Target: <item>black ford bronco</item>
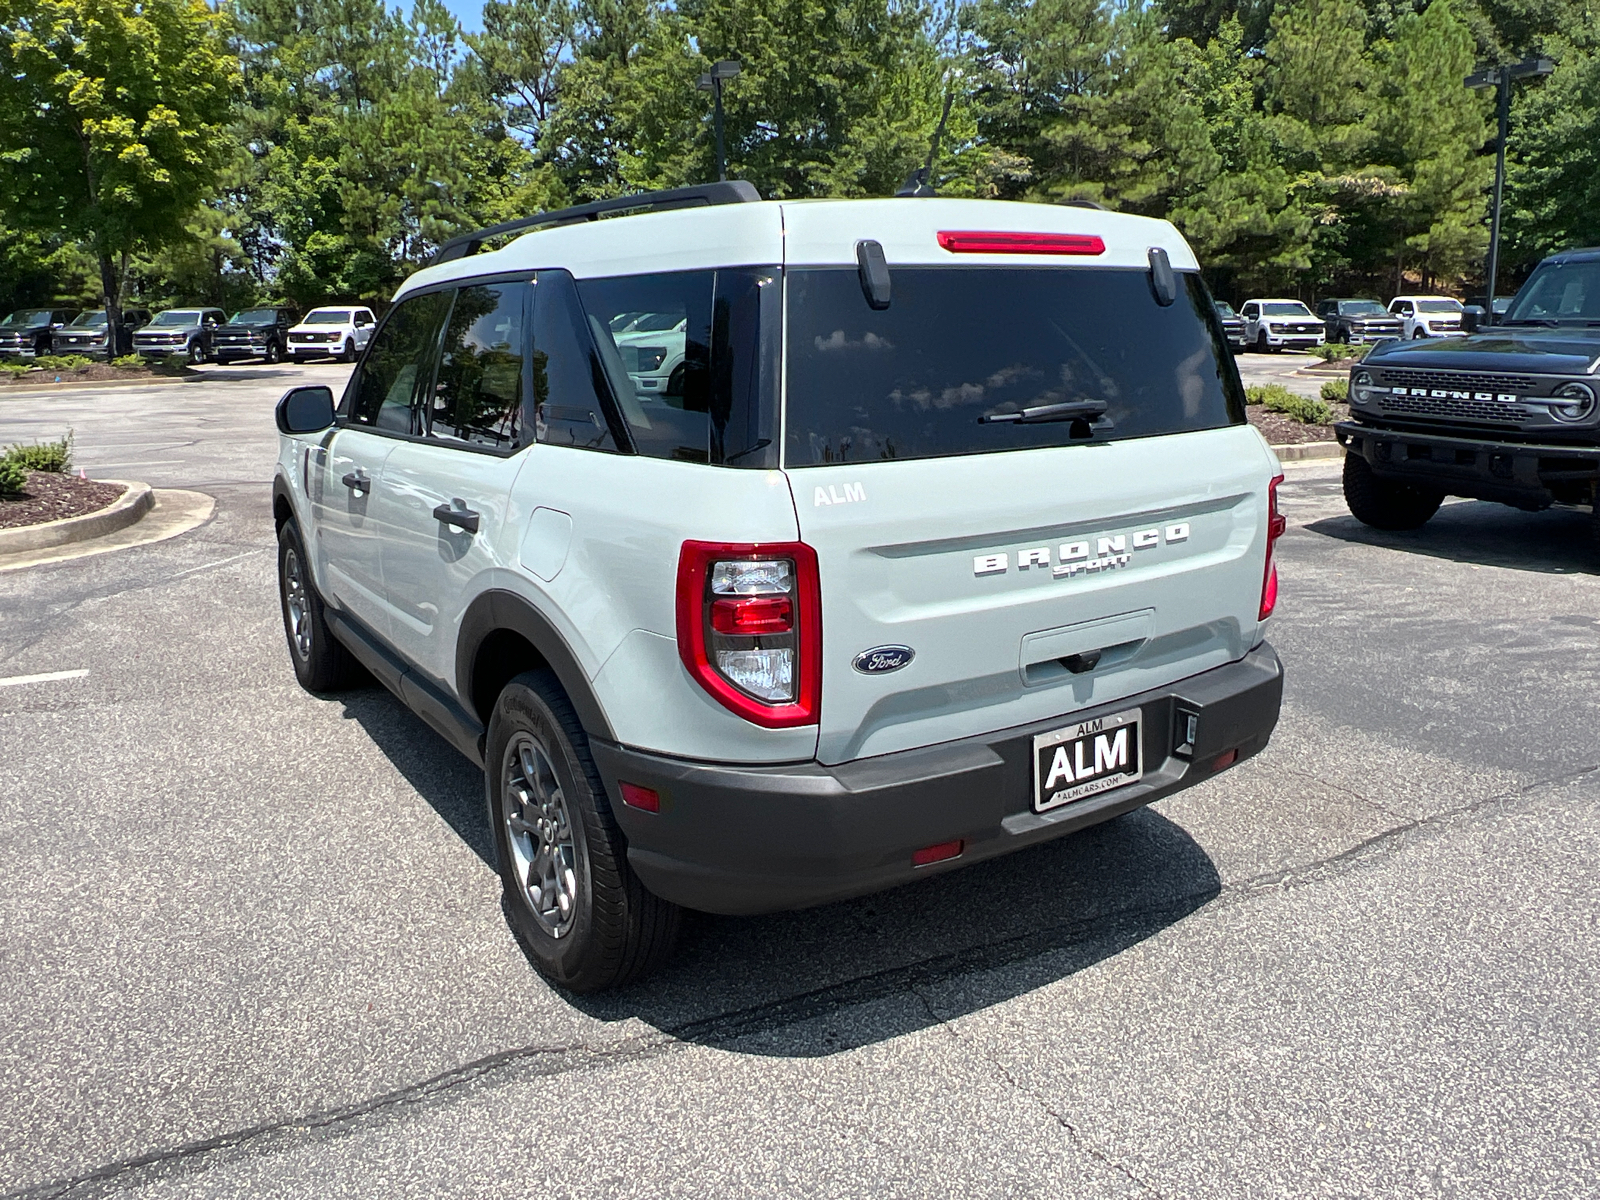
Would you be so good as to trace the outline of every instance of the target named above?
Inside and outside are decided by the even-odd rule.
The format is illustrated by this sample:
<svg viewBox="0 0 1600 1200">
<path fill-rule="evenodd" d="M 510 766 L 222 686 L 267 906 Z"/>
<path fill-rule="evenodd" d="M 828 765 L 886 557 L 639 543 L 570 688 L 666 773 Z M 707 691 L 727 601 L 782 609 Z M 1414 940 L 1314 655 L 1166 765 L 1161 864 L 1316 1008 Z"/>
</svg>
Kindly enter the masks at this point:
<svg viewBox="0 0 1600 1200">
<path fill-rule="evenodd" d="M 1600 554 L 1600 508 L 1595 499 L 1600 463 L 1600 247 L 1559 253 L 1542 262 L 1495 325 L 1485 325 L 1483 309 L 1466 309 L 1464 336 L 1379 345 L 1351 370 L 1349 392 L 1351 420 L 1336 424 L 1337 439 L 1345 449 L 1344 492 L 1352 513 L 1365 524 L 1385 530 L 1415 529 L 1430 520 L 1447 494 L 1497 502 L 1534 512 L 1558 504 L 1590 507 L 1595 551 Z"/>
</svg>

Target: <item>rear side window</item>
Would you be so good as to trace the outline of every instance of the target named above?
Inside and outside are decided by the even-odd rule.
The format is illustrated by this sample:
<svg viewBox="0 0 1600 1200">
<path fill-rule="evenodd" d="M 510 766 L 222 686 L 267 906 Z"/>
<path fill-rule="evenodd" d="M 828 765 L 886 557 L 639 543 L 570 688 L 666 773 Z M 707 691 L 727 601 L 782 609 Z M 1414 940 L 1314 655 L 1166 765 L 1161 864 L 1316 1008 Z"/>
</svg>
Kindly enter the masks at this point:
<svg viewBox="0 0 1600 1200">
<path fill-rule="evenodd" d="M 520 446 L 525 355 L 526 313 L 531 287 L 526 282 L 469 285 L 457 291 L 445 330 L 437 377 L 432 394 L 429 433 L 434 438 L 504 451 Z"/>
<path fill-rule="evenodd" d="M 1104 268 L 891 268 L 891 305 L 882 311 L 868 306 L 855 268 L 789 271 L 786 466 L 969 455 L 1068 444 L 1074 424 L 980 423 L 979 418 L 1057 403 L 1101 400 L 1109 407 L 1092 440 L 1103 441 L 1192 431 L 1245 423 L 1244 395 L 1210 297 L 1196 273 L 1179 273 L 1185 286 L 1172 306 L 1158 305 L 1145 271 Z"/>
<path fill-rule="evenodd" d="M 727 268 L 583 280 L 577 284 L 590 331 L 634 447 L 643 456 L 743 467 L 775 466 L 780 272 L 775 268 Z"/>
<path fill-rule="evenodd" d="M 372 339 L 361 367 L 344 399 L 345 414 L 351 423 L 403 434 L 423 435 L 425 412 L 423 400 L 431 383 L 437 356 L 441 330 L 451 306 L 452 293 L 447 291 L 415 296 L 399 302 Z"/>
<path fill-rule="evenodd" d="M 588 326 L 571 276 L 565 271 L 551 270 L 538 272 L 533 327 L 533 360 L 532 381 L 536 438 L 542 443 L 612 451 L 618 448 L 612 425 L 606 376 Z"/>
</svg>

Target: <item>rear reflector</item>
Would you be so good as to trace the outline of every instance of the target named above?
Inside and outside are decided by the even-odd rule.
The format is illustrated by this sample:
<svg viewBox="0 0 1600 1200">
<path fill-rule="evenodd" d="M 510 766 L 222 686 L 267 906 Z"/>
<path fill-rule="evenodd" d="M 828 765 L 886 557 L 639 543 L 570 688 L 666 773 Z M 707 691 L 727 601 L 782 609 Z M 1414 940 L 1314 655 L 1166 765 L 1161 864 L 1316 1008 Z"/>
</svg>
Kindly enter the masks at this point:
<svg viewBox="0 0 1600 1200">
<path fill-rule="evenodd" d="M 937 235 L 938 244 L 949 253 L 961 253 L 1064 255 L 1099 255 L 1105 252 L 1104 240 L 1094 235 L 1028 233 L 996 231 L 940 231 Z"/>
<path fill-rule="evenodd" d="M 660 806 L 659 794 L 655 790 L 625 782 L 619 782 L 619 788 L 624 804 L 642 811 L 654 813 L 659 812 Z"/>
<path fill-rule="evenodd" d="M 1212 762 L 1212 771 L 1219 771 L 1231 766 L 1238 760 L 1238 749 L 1232 749 L 1220 755 Z"/>
<path fill-rule="evenodd" d="M 711 610 L 711 625 L 717 633 L 735 636 L 757 636 L 767 634 L 790 633 L 794 627 L 794 608 L 792 600 L 787 596 L 744 596 L 736 598 L 719 598 L 713 602 Z"/>
<path fill-rule="evenodd" d="M 958 857 L 964 849 L 964 839 L 958 839 L 929 846 L 915 851 L 912 856 L 913 867 L 924 866 Z"/>
</svg>

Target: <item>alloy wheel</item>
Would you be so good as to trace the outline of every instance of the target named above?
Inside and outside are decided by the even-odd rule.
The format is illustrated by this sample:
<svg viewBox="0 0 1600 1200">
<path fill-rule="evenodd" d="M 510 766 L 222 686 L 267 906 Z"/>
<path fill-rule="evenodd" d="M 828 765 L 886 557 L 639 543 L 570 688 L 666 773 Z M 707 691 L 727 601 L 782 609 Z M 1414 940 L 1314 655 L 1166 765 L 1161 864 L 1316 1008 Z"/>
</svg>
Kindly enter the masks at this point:
<svg viewBox="0 0 1600 1200">
<path fill-rule="evenodd" d="M 296 550 L 292 546 L 286 550 L 284 558 L 284 581 L 285 601 L 288 614 L 291 640 L 296 653 L 302 661 L 309 660 L 312 650 L 312 631 L 308 592 L 303 566 Z"/>
<path fill-rule="evenodd" d="M 551 937 L 559 939 L 571 932 L 578 912 L 577 847 L 568 804 L 546 748 L 531 734 L 521 730 L 508 745 L 502 770 L 502 813 L 516 879 L 525 904 L 542 930 Z"/>
</svg>

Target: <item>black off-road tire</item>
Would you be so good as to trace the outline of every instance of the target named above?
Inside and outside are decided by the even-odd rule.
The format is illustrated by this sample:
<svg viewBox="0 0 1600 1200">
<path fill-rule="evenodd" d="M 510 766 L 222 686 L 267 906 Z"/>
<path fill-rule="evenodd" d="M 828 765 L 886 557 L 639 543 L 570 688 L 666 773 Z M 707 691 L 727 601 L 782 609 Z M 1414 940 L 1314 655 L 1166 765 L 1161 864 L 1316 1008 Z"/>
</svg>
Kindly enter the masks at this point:
<svg viewBox="0 0 1600 1200">
<path fill-rule="evenodd" d="M 305 690 L 318 694 L 335 692 L 361 686 L 369 680 L 367 672 L 346 648 L 332 636 L 327 623 L 324 603 L 316 589 L 303 542 L 295 522 L 289 519 L 279 530 L 278 575 L 280 602 L 291 661 L 298 681 Z M 300 614 L 298 620 L 293 611 L 296 590 L 295 581 L 298 570 Z"/>
<path fill-rule="evenodd" d="M 1385 531 L 1401 531 L 1418 529 L 1428 522 L 1437 511 L 1445 497 L 1443 492 L 1384 479 L 1375 474 L 1364 457 L 1356 453 L 1346 453 L 1342 475 L 1344 494 L 1352 514 L 1365 524 Z"/>
<path fill-rule="evenodd" d="M 488 803 L 508 922 L 537 969 L 552 981 L 577 994 L 624 986 L 655 969 L 670 956 L 680 924 L 681 909 L 647 891 L 627 862 L 625 840 L 615 820 L 604 785 L 590 753 L 587 737 L 557 677 L 546 669 L 519 674 L 502 689 L 489 723 L 485 756 Z M 534 910 L 512 852 L 509 816 L 519 808 L 515 799 L 508 800 L 517 766 L 515 747 L 530 737 L 544 753 L 559 785 L 570 824 L 576 883 L 575 914 L 568 929 L 557 937 L 544 928 Z"/>
</svg>

